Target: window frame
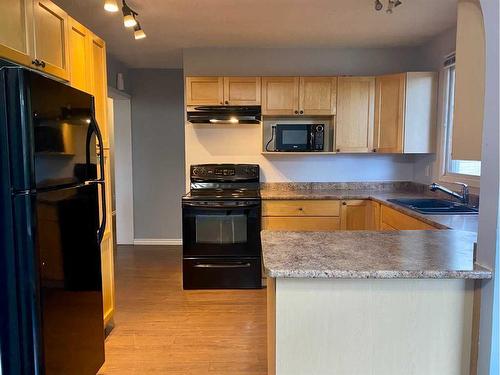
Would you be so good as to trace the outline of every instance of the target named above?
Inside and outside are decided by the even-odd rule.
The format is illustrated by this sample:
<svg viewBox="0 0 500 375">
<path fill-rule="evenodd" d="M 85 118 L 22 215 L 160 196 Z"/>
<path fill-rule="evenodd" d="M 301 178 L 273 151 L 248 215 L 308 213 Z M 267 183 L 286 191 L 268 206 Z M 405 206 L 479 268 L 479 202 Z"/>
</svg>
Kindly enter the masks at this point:
<svg viewBox="0 0 500 375">
<path fill-rule="evenodd" d="M 479 188 L 480 186 L 480 176 L 469 175 L 449 172 L 448 169 L 448 165 L 449 159 L 448 150 L 451 146 L 451 137 L 448 133 L 448 124 L 450 116 L 449 110 L 450 108 L 450 93 L 449 89 L 450 79 L 450 69 L 456 65 L 454 63 L 443 67 L 439 73 L 440 79 L 440 94 L 441 98 L 439 103 L 440 107 L 439 127 L 438 131 L 439 135 L 438 139 L 439 143 L 438 151 L 439 153 L 439 173 L 438 178 L 439 182 L 447 183 L 462 182 L 467 184 L 472 187 Z"/>
</svg>

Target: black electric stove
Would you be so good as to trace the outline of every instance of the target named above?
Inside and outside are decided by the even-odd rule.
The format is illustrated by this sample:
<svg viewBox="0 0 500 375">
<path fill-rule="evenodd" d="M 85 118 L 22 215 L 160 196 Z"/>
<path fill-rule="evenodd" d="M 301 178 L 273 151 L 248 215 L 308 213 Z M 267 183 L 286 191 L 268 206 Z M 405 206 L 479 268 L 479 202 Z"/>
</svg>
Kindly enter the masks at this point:
<svg viewBox="0 0 500 375">
<path fill-rule="evenodd" d="M 261 247 L 260 238 L 261 202 L 259 188 L 259 166 L 251 164 L 205 164 L 190 166 L 190 192 L 182 198 L 183 224 L 183 289 L 228 289 L 261 288 Z"/>
</svg>

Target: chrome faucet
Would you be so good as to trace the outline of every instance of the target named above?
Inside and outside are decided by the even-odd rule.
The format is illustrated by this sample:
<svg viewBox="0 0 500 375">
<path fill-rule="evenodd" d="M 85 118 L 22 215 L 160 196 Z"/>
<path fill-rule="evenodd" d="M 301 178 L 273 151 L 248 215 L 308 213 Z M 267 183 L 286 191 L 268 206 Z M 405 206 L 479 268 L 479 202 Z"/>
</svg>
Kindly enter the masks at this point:
<svg viewBox="0 0 500 375">
<path fill-rule="evenodd" d="M 443 192 L 456 198 L 462 202 L 463 204 L 468 205 L 469 203 L 469 188 L 467 184 L 459 182 L 453 182 L 453 183 L 461 186 L 462 188 L 461 194 L 455 192 L 443 186 L 436 183 L 432 183 L 429 187 L 431 191 L 435 191 L 438 190 Z"/>
</svg>

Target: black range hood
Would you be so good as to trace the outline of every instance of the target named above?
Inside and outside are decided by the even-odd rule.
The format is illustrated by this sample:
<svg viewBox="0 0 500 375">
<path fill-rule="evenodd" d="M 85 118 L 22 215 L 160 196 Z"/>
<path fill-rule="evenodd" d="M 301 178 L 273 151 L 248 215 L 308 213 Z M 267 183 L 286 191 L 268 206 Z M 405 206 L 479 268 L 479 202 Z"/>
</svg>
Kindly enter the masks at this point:
<svg viewBox="0 0 500 375">
<path fill-rule="evenodd" d="M 261 120 L 261 106 L 193 106 L 187 108 L 187 119 L 190 123 L 197 124 L 259 124 Z"/>
</svg>

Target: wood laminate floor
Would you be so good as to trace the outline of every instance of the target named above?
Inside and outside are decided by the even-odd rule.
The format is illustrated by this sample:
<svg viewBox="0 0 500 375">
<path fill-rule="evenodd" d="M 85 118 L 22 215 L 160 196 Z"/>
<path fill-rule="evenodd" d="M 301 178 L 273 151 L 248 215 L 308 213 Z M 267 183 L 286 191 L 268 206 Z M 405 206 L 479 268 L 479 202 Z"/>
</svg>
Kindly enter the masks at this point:
<svg viewBox="0 0 500 375">
<path fill-rule="evenodd" d="M 266 375 L 266 290 L 184 291 L 181 285 L 181 248 L 174 246 L 118 246 L 116 266 L 116 302 L 115 327 L 106 340 L 106 361 L 99 375 L 139 375 L 157 374 L 188 375 L 237 375 L 241 374 L 256 375 Z"/>
</svg>

